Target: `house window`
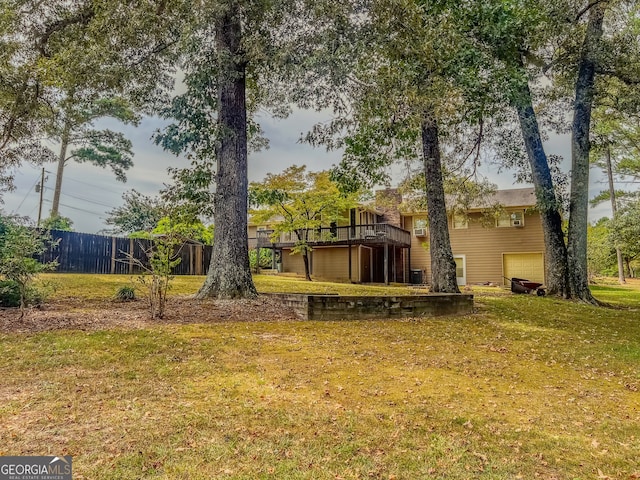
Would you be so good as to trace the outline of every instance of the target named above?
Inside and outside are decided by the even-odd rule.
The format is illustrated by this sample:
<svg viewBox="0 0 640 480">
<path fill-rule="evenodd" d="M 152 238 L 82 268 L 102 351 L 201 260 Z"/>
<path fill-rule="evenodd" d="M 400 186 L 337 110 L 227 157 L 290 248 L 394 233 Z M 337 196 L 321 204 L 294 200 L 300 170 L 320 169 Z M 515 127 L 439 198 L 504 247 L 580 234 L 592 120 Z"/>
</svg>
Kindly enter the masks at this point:
<svg viewBox="0 0 640 480">
<path fill-rule="evenodd" d="M 421 228 L 426 229 L 428 225 L 427 223 L 427 219 L 425 218 L 415 218 L 414 221 L 414 228 Z"/>
<path fill-rule="evenodd" d="M 266 231 L 267 229 L 267 227 L 265 226 L 258 226 L 257 229 L 257 231 Z"/>
<path fill-rule="evenodd" d="M 424 218 L 413 218 L 413 227 L 414 235 L 418 237 L 423 237 L 428 236 L 428 219 Z"/>
<path fill-rule="evenodd" d="M 464 229 L 468 228 L 468 219 L 466 215 L 460 214 L 454 214 L 452 218 L 452 224 L 454 229 Z"/>
<path fill-rule="evenodd" d="M 503 212 L 496 220 L 496 227 L 520 227 L 524 226 L 524 219 L 523 212 Z"/>
</svg>

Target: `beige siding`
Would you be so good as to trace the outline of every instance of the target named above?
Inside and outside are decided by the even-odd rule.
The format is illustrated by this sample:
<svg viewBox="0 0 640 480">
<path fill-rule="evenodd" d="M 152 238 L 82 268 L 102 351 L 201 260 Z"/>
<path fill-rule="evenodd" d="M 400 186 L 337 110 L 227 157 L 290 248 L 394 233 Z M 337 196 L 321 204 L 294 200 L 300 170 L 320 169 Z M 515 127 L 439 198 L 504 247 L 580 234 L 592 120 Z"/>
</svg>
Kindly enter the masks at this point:
<svg viewBox="0 0 640 480">
<path fill-rule="evenodd" d="M 349 281 L 349 254 L 348 247 L 337 247 L 319 248 L 315 248 L 312 252 L 313 264 L 313 268 L 312 272 L 314 276 L 330 280 L 345 281 Z M 358 266 L 358 251 L 356 247 L 352 247 L 351 259 L 352 269 L 352 280 L 357 282 Z"/>
<path fill-rule="evenodd" d="M 330 280 L 345 281 L 349 281 L 349 269 L 348 264 L 349 260 L 347 247 L 337 247 L 317 248 L 313 249 L 311 253 L 311 270 L 312 276 Z M 283 250 L 283 272 L 294 273 L 304 276 L 304 261 L 301 254 L 290 255 L 290 250 Z M 359 281 L 359 264 L 358 247 L 352 246 L 352 281 Z"/>
<path fill-rule="evenodd" d="M 300 254 L 291 255 L 291 250 L 282 250 L 282 256 L 283 272 L 295 273 L 297 274 L 304 275 L 305 271 L 304 266 L 304 261 L 302 255 Z"/>
<path fill-rule="evenodd" d="M 453 255 L 464 255 L 466 259 L 466 284 L 473 284 L 491 282 L 499 284 L 503 284 L 503 255 L 511 253 L 544 253 L 544 242 L 540 215 L 536 212 L 525 213 L 524 220 L 524 226 L 520 228 L 512 227 L 499 228 L 494 226 L 484 226 L 481 221 L 481 214 L 477 213 L 469 215 L 468 229 L 450 229 L 450 235 Z M 429 241 L 428 237 L 414 237 L 412 217 L 406 217 L 405 222 L 405 229 L 412 231 L 411 268 L 418 269 L 425 269 L 428 279 L 431 274 L 428 248 L 422 247 L 421 243 Z"/>
</svg>

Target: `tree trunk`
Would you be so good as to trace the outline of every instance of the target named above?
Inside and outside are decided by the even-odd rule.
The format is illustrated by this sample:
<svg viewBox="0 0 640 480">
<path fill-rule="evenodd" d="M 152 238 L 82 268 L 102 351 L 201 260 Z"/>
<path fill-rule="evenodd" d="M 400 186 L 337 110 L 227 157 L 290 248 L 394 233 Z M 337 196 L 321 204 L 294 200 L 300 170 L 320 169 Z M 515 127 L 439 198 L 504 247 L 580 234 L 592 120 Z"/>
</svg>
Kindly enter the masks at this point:
<svg viewBox="0 0 640 480">
<path fill-rule="evenodd" d="M 236 3 L 232 2 L 216 23 L 215 39 L 219 56 L 220 68 L 217 81 L 218 97 L 218 142 L 216 150 L 217 164 L 214 220 L 216 229 L 210 266 L 207 277 L 196 298 L 255 298 L 257 293 L 251 276 L 248 249 L 247 217 L 248 202 L 247 137 L 245 61 L 242 57 L 242 34 L 239 11 Z"/>
<path fill-rule="evenodd" d="M 305 277 L 307 281 L 312 281 L 310 274 L 310 263 L 308 254 L 310 250 L 308 246 L 309 229 L 296 229 L 295 232 L 298 239 L 298 245 L 304 247 L 301 249 L 301 253 L 303 260 L 305 271 Z"/>
<path fill-rule="evenodd" d="M 427 207 L 429 223 L 431 269 L 431 292 L 460 293 L 456 279 L 456 266 L 451 248 L 449 233 L 443 183 L 438 130 L 437 123 L 430 112 L 425 112 L 422 123 L 421 131 L 426 188 Z"/>
<path fill-rule="evenodd" d="M 312 281 L 312 279 L 310 275 L 310 264 L 309 259 L 308 250 L 309 249 L 305 248 L 302 253 L 305 271 L 305 277 L 307 281 Z"/>
<path fill-rule="evenodd" d="M 71 121 L 66 119 L 61 137 L 61 145 L 58 160 L 54 193 L 50 215 L 52 218 L 59 216 L 59 207 L 64 169 L 66 161 L 67 152 L 70 140 L 71 126 Z"/>
<path fill-rule="evenodd" d="M 561 296 L 567 298 L 569 294 L 567 275 L 567 252 L 565 244 L 560 211 L 546 154 L 543 146 L 536 115 L 532 105 L 531 94 L 529 87 L 526 83 L 520 90 L 516 108 L 531 170 L 536 193 L 537 203 L 541 217 L 545 247 L 545 273 L 547 290 L 549 294 Z"/>
<path fill-rule="evenodd" d="M 583 44 L 575 90 L 574 113 L 572 125 L 572 157 L 570 211 L 567 249 L 569 270 L 569 283 L 572 296 L 585 302 L 597 304 L 597 300 L 591 294 L 588 283 L 587 256 L 588 194 L 589 181 L 590 127 L 593 101 L 596 64 L 594 59 L 603 30 L 603 21 L 605 6 L 600 2 L 591 7 L 588 24 Z"/>
<path fill-rule="evenodd" d="M 617 211 L 617 206 L 612 166 L 610 145 L 607 145 L 605 156 L 608 180 L 609 191 L 612 210 L 612 217 L 615 218 Z M 626 281 L 624 271 L 624 263 L 621 249 L 616 246 L 616 251 L 618 270 L 618 279 L 620 284 L 626 284 Z"/>
</svg>

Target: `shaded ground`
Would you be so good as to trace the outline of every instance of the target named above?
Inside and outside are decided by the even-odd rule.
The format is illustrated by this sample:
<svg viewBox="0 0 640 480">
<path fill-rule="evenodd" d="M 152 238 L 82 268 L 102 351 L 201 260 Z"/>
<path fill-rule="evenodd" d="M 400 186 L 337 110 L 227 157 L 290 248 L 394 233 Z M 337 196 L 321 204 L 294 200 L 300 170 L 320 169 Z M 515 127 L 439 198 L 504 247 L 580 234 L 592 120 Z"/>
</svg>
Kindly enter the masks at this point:
<svg viewBox="0 0 640 480">
<path fill-rule="evenodd" d="M 68 298 L 54 301 L 40 307 L 27 309 L 22 319 L 17 309 L 0 309 L 0 332 L 28 333 L 33 332 L 67 329 L 90 331 L 114 328 L 145 328 L 149 326 L 163 324 L 184 324 L 197 323 L 269 321 L 288 321 L 297 319 L 294 312 L 277 301 L 266 296 L 262 296 L 255 300 L 197 300 L 185 296 L 169 298 L 164 318 L 151 320 L 147 300 L 138 300 L 131 302 L 119 302 L 112 300 L 92 300 Z"/>
</svg>

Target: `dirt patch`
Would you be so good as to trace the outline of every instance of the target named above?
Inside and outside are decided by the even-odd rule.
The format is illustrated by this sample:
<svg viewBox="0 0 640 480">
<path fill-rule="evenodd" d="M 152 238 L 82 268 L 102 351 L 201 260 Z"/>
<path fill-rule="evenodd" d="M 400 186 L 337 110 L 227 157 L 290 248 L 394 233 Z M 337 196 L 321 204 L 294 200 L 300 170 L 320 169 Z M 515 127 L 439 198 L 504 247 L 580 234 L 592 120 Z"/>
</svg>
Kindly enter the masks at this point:
<svg viewBox="0 0 640 480">
<path fill-rule="evenodd" d="M 147 302 L 143 299 L 131 302 L 102 301 L 70 298 L 49 303 L 38 308 L 28 309 L 22 319 L 17 309 L 0 309 L 0 333 L 29 333 L 64 329 L 90 331 L 114 328 L 145 328 L 155 325 L 232 322 L 287 321 L 298 320 L 295 312 L 278 301 L 267 296 L 262 296 L 254 300 L 197 300 L 187 297 L 174 297 L 168 300 L 166 311 L 163 319 L 151 319 Z"/>
</svg>

